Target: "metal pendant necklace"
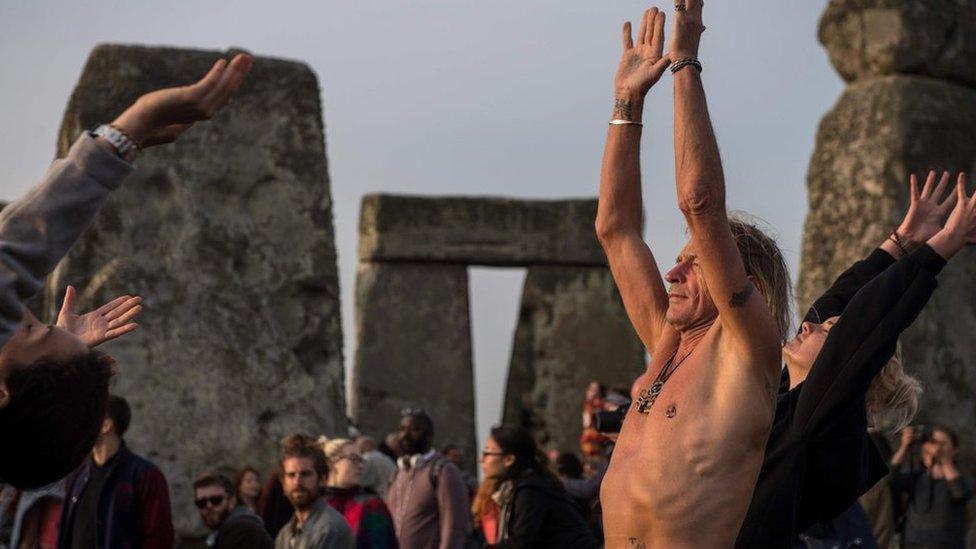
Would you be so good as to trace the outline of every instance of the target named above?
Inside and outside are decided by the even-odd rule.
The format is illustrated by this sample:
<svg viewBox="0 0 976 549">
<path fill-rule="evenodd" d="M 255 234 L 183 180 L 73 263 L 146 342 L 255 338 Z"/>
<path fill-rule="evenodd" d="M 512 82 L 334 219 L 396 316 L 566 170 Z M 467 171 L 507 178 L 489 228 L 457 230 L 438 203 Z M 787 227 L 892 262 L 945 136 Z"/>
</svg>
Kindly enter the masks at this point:
<svg viewBox="0 0 976 549">
<path fill-rule="evenodd" d="M 690 351 L 676 363 L 673 363 L 679 349 L 676 348 L 664 366 L 658 373 L 654 381 L 649 388 L 645 389 L 639 393 L 636 403 L 637 411 L 642 414 L 649 414 L 651 408 L 662 390 L 664 385 L 677 369 L 691 353 Z"/>
</svg>

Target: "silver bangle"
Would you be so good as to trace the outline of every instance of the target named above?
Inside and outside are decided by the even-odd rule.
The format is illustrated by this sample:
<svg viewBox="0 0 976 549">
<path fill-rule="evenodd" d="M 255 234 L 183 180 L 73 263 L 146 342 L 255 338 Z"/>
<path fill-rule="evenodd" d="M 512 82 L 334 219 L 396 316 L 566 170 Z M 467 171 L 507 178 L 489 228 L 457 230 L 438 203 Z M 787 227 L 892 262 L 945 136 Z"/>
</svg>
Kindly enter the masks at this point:
<svg viewBox="0 0 976 549">
<path fill-rule="evenodd" d="M 640 127 L 644 126 L 642 123 L 623 119 L 614 119 L 609 122 L 610 125 L 634 125 Z"/>
<path fill-rule="evenodd" d="M 91 134 L 95 137 L 102 137 L 112 145 L 118 155 L 127 161 L 131 161 L 135 159 L 141 149 L 136 142 L 123 132 L 114 126 L 107 124 L 102 124 L 95 129 Z"/>
</svg>

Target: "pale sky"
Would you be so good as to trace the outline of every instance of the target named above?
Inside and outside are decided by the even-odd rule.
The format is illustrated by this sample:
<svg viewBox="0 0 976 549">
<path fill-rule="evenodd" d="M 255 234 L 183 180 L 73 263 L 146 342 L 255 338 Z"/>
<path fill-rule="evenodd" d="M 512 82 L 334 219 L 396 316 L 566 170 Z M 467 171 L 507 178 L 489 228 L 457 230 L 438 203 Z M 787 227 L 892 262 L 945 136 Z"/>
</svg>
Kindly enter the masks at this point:
<svg viewBox="0 0 976 549">
<path fill-rule="evenodd" d="M 354 353 L 353 298 L 359 201 L 364 193 L 385 192 L 430 195 L 494 195 L 548 199 L 596 196 L 603 140 L 612 104 L 612 76 L 620 54 L 620 24 L 627 19 L 637 22 L 646 4 L 634 1 L 563 0 L 559 1 L 470 0 L 393 2 L 202 1 L 198 0 L 57 2 L 38 0 L 0 2 L 0 121 L 6 129 L 0 136 L 0 200 L 15 199 L 43 173 L 55 150 L 56 135 L 64 107 L 91 48 L 101 41 L 223 50 L 234 45 L 262 55 L 301 60 L 312 67 L 321 85 L 337 238 L 347 369 Z M 730 207 L 763 218 L 778 236 L 795 276 L 806 207 L 805 177 L 818 122 L 843 88 L 816 39 L 817 21 L 827 1 L 754 0 L 748 3 L 714 0 L 707 3 L 701 56 L 706 90 L 724 161 Z M 498 418 L 523 272 L 481 268 L 472 271 L 472 306 L 480 438 Z M 648 239 L 662 268 L 669 267 L 684 239 L 681 217 L 674 204 L 670 80 L 666 76 L 651 93 L 645 116 L 643 164 Z"/>
</svg>

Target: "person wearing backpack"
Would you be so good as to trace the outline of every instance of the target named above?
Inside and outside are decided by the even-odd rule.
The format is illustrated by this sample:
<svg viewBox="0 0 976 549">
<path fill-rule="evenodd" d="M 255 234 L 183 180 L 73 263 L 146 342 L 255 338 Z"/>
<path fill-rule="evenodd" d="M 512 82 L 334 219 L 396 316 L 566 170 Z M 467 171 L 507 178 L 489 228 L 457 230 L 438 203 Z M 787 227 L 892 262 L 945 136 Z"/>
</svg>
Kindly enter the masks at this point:
<svg viewBox="0 0 976 549">
<path fill-rule="evenodd" d="M 401 549 L 461 549 L 466 546 L 471 523 L 467 488 L 461 472 L 454 463 L 433 449 L 434 426 L 431 418 L 424 410 L 404 410 L 399 429 L 399 446 L 402 454 L 397 461 L 397 468 L 387 494 L 386 501 L 393 517 L 396 533 Z"/>
</svg>

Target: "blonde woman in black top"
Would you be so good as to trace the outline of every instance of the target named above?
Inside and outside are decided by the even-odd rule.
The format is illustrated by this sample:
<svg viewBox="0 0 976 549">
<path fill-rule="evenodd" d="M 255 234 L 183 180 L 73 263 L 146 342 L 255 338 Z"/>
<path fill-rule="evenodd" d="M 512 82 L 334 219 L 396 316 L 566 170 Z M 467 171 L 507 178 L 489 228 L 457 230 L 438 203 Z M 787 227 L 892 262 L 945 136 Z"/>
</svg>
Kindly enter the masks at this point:
<svg viewBox="0 0 976 549">
<path fill-rule="evenodd" d="M 855 500 L 887 473 L 887 466 L 868 436 L 869 418 L 892 420 L 886 410 L 868 410 L 868 403 L 890 403 L 890 399 L 872 393 L 872 387 L 885 386 L 901 396 L 903 411 L 896 415 L 897 424 L 907 422 L 914 413 L 917 385 L 899 372 L 900 364 L 892 363 L 899 335 L 910 326 L 937 287 L 936 275 L 959 250 L 976 239 L 976 199 L 965 195 L 964 177 L 961 173 L 954 193 L 940 201 L 949 181 L 948 173 L 937 184 L 932 173 L 921 190 L 912 177 L 911 204 L 903 224 L 874 252 L 848 269 L 810 309 L 797 336 L 783 347 L 789 385 L 785 384 L 778 398 L 775 420 L 766 449 L 763 466 L 736 545 L 740 547 L 787 547 L 814 522 L 829 520 L 850 507 Z"/>
</svg>

